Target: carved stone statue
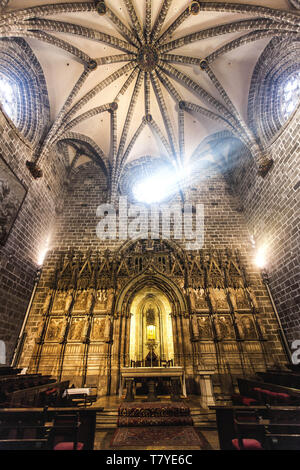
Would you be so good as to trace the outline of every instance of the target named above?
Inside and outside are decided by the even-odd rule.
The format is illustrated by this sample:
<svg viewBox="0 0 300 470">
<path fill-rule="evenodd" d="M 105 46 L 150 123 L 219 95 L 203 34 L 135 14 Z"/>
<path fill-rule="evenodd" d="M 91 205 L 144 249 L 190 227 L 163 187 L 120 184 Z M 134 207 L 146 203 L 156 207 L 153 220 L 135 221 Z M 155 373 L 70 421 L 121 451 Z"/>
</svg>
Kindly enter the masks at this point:
<svg viewBox="0 0 300 470">
<path fill-rule="evenodd" d="M 217 300 L 215 296 L 215 289 L 213 288 L 209 288 L 208 291 L 208 293 L 211 305 L 214 312 L 217 312 Z"/>
<path fill-rule="evenodd" d="M 211 328 L 209 318 L 208 316 L 202 316 L 198 318 L 198 322 L 199 332 L 200 339 L 210 339 L 212 336 Z"/>
<path fill-rule="evenodd" d="M 199 338 L 199 333 L 197 317 L 198 316 L 194 315 L 192 317 L 192 333 L 194 338 L 197 339 Z"/>
<path fill-rule="evenodd" d="M 105 322 L 104 333 L 104 340 L 107 342 L 109 342 L 111 338 L 110 339 L 111 333 L 111 321 L 109 316 L 106 316 Z"/>
<path fill-rule="evenodd" d="M 245 334 L 244 327 L 240 319 L 237 319 L 236 322 L 236 324 L 238 331 L 240 339 L 244 340 L 245 338 Z"/>
<path fill-rule="evenodd" d="M 228 293 L 232 306 L 235 312 L 237 310 L 237 306 L 236 295 L 235 289 L 230 287 L 229 289 L 228 287 Z"/>
<path fill-rule="evenodd" d="M 64 313 L 67 314 L 69 312 L 71 304 L 72 304 L 73 298 L 73 289 L 69 289 L 67 293 L 67 294 L 65 302 Z"/>
<path fill-rule="evenodd" d="M 259 307 L 256 299 L 256 297 L 254 293 L 252 288 L 251 287 L 247 287 L 247 291 L 250 298 L 252 304 L 256 311 L 257 309 L 258 311 Z"/>
<path fill-rule="evenodd" d="M 258 327 L 260 331 L 261 336 L 263 339 L 267 339 L 267 334 L 266 329 L 261 319 L 259 318 L 257 318 L 257 321 Z"/>
<path fill-rule="evenodd" d="M 112 306 L 114 297 L 114 292 L 112 288 L 110 288 L 109 290 L 108 288 L 107 299 L 107 303 L 106 307 L 107 311 L 111 311 Z"/>
<path fill-rule="evenodd" d="M 42 310 L 43 315 L 46 315 L 48 312 L 52 296 L 53 290 L 51 289 L 49 290 L 43 305 Z"/>
<path fill-rule="evenodd" d="M 215 327 L 218 341 L 227 338 L 231 338 L 233 335 L 232 329 L 231 329 L 225 316 L 216 316 L 215 319 Z"/>
<path fill-rule="evenodd" d="M 94 291 L 93 289 L 89 289 L 87 295 L 87 297 L 85 311 L 88 315 L 89 314 L 91 310 L 92 304 L 93 306 L 94 296 Z"/>
<path fill-rule="evenodd" d="M 84 323 L 83 319 L 79 318 L 81 319 L 73 319 L 69 333 L 69 339 L 71 340 L 75 340 L 79 341 L 81 340 Z"/>
<path fill-rule="evenodd" d="M 252 319 L 251 318 L 247 316 L 243 316 L 241 319 L 241 322 L 243 326 L 244 334 L 245 339 L 256 339 L 257 337 L 254 324 Z"/>
</svg>

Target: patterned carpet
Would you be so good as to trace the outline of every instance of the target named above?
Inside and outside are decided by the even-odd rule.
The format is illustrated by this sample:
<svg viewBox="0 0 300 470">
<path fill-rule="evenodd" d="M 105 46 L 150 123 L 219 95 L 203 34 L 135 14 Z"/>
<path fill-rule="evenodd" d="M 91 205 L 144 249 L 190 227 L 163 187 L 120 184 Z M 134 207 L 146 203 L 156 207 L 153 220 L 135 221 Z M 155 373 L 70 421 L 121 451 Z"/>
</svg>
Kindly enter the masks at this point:
<svg viewBox="0 0 300 470">
<path fill-rule="evenodd" d="M 181 403 L 147 402 L 149 403 L 136 402 L 138 403 L 122 403 L 118 410 L 118 421 L 117 423 L 119 427 L 156 426 L 193 426 L 193 421 L 190 415 L 190 409 L 185 404 Z"/>
<path fill-rule="evenodd" d="M 126 447 L 133 447 L 131 448 L 141 447 L 162 448 L 177 447 L 175 448 L 184 449 L 184 447 L 193 448 L 200 450 L 211 450 L 212 448 L 200 431 L 191 426 L 150 426 L 146 427 L 127 427 L 129 428 L 122 427 L 117 429 L 114 434 L 109 447 L 116 449 Z"/>
</svg>

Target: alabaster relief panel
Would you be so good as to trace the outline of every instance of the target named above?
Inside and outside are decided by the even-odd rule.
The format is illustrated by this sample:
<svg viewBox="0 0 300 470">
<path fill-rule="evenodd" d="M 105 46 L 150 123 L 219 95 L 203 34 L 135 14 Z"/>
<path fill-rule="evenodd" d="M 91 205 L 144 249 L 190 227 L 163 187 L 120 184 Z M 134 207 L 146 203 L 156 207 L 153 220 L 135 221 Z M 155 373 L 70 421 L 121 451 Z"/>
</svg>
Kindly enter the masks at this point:
<svg viewBox="0 0 300 470">
<path fill-rule="evenodd" d="M 97 317 L 93 319 L 93 321 L 90 338 L 93 341 L 103 341 L 105 338 L 106 323 L 106 319 L 103 317 Z"/>
<path fill-rule="evenodd" d="M 62 318 L 54 318 L 52 317 L 49 322 L 47 329 L 45 340 L 48 341 L 59 342 L 62 340 L 65 328 L 65 318 L 61 317 Z"/>
<path fill-rule="evenodd" d="M 201 339 L 211 339 L 212 337 L 212 331 L 211 326 L 210 319 L 208 315 L 204 316 L 198 316 L 197 321 L 198 325 L 199 337 Z"/>
<path fill-rule="evenodd" d="M 230 315 L 216 315 L 214 321 L 217 336 L 219 340 L 235 339 L 234 327 L 231 319 Z"/>
<path fill-rule="evenodd" d="M 236 322 L 239 333 L 241 338 L 244 339 L 257 339 L 257 334 L 253 318 L 249 315 L 239 315 L 237 318 Z"/>
<path fill-rule="evenodd" d="M 85 331 L 86 323 L 86 319 L 81 317 L 75 318 L 77 317 L 73 318 L 72 319 L 68 335 L 68 341 L 81 341 L 83 338 Z"/>
<path fill-rule="evenodd" d="M 88 296 L 88 291 L 85 289 L 81 290 L 79 290 L 77 291 L 73 307 L 72 311 L 75 312 L 84 312 L 86 311 Z"/>
<path fill-rule="evenodd" d="M 206 293 L 204 289 L 202 288 L 190 288 L 189 291 L 192 309 L 201 310 L 208 310 L 209 308 L 206 298 Z"/>
<path fill-rule="evenodd" d="M 111 293 L 110 290 L 104 289 L 98 289 L 96 292 L 94 310 L 94 312 L 97 312 L 106 311 L 109 307 Z"/>
<path fill-rule="evenodd" d="M 246 291 L 242 288 L 238 288 L 229 288 L 228 290 L 231 302 L 234 309 L 235 310 L 247 310 L 251 309 L 251 305 L 249 302 Z"/>
<path fill-rule="evenodd" d="M 220 311 L 227 311 L 229 310 L 229 306 L 225 290 L 220 288 L 209 288 L 209 294 L 212 307 L 215 312 Z"/>
<path fill-rule="evenodd" d="M 56 291 L 52 307 L 52 313 L 68 313 L 72 303 L 73 299 L 73 290 L 69 290 L 65 291 L 65 290 Z"/>
</svg>

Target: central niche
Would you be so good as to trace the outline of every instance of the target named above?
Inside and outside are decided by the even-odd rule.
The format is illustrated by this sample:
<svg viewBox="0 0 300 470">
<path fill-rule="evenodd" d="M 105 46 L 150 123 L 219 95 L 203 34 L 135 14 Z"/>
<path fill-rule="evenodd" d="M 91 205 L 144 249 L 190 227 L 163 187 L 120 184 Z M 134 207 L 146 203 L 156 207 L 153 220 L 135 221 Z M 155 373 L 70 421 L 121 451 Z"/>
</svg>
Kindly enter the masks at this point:
<svg viewBox="0 0 300 470">
<path fill-rule="evenodd" d="M 172 308 L 167 296 L 161 291 L 155 288 L 142 288 L 135 296 L 131 305 L 130 351 L 130 360 L 134 362 L 136 366 L 161 366 L 166 361 L 174 360 L 174 353 L 173 338 L 171 314 Z"/>
</svg>

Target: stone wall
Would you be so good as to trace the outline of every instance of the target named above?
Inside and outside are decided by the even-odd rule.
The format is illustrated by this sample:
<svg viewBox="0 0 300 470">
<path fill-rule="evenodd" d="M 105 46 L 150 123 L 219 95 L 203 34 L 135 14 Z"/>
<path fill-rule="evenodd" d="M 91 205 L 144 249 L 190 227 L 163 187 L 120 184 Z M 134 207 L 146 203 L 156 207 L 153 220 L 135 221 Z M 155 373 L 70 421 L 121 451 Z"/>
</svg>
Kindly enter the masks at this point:
<svg viewBox="0 0 300 470">
<path fill-rule="evenodd" d="M 34 284 L 34 280 L 37 272 L 39 259 L 44 248 L 51 227 L 55 217 L 55 209 L 63 189 L 63 182 L 66 175 L 65 164 L 61 159 L 54 160 L 53 153 L 41 164 L 44 171 L 44 178 L 37 180 L 33 179 L 26 167 L 26 160 L 32 160 L 32 149 L 29 143 L 25 140 L 6 116 L 0 112 L 0 132 L 1 136 L 0 147 L 1 155 L 28 190 L 23 204 L 5 245 L 0 247 L 0 313 L 1 317 L 0 324 L 0 339 L 6 343 L 6 360 L 9 365 L 24 317 Z"/>
<path fill-rule="evenodd" d="M 300 110 L 298 109 L 284 128 L 273 140 L 269 146 L 269 152 L 274 161 L 274 166 L 264 179 L 257 177 L 255 165 L 249 156 L 242 157 L 238 168 L 235 174 L 235 184 L 244 206 L 247 221 L 250 232 L 254 235 L 257 247 L 266 245 L 268 268 L 272 293 L 285 331 L 290 342 L 300 338 L 300 287 L 299 280 L 300 252 L 299 221 L 300 161 L 299 157 L 300 153 L 299 133 L 300 129 Z"/>
<path fill-rule="evenodd" d="M 117 253 L 124 241 L 100 241 L 95 231 L 99 220 L 96 214 L 97 207 L 107 199 L 107 185 L 105 177 L 98 165 L 90 161 L 75 169 L 69 184 L 63 211 L 56 223 L 56 233 L 52 241 L 50 250 L 44 264 L 41 278 L 27 324 L 27 337 L 20 363 L 21 366 L 30 367 L 29 371 L 36 371 L 36 355 L 41 343 L 36 343 L 37 338 L 41 335 L 41 327 L 45 320 L 45 300 L 53 282 L 61 257 L 68 254 L 73 250 L 81 264 L 90 249 L 94 260 L 96 251 L 102 256 L 107 248 L 112 254 Z M 186 195 L 193 205 L 203 203 L 205 218 L 204 224 L 205 232 L 204 249 L 239 249 L 241 260 L 246 269 L 250 284 L 257 299 L 259 315 L 266 330 L 268 356 L 278 364 L 286 362 L 278 336 L 278 325 L 259 272 L 252 261 L 254 253 L 246 220 L 235 194 L 222 175 L 214 171 L 210 171 L 205 179 L 196 179 Z M 76 385 L 81 385 L 81 378 L 83 346 L 68 344 L 66 346 L 68 361 L 62 375 L 63 379 L 72 379 Z M 106 373 L 109 354 L 105 348 L 105 353 L 101 350 L 99 358 L 94 357 L 91 371 L 86 372 L 96 380 L 95 367 L 100 367 L 101 371 L 99 377 Z M 46 358 L 47 363 L 38 370 L 55 374 L 55 370 L 62 370 L 59 365 L 54 365 Z M 114 326 L 112 352 L 120 342 L 117 326 Z M 118 325 L 117 319 L 119 314 L 112 309 L 104 314 L 111 315 L 112 323 Z M 235 369 L 235 373 L 241 373 L 241 369 L 237 366 L 238 357 L 234 357 L 235 363 L 230 365 Z M 208 360 L 216 364 L 210 349 L 207 353 Z M 259 371 L 264 367 L 261 359 L 256 365 Z M 54 348 L 46 345 L 45 354 Z M 75 350 L 72 363 L 70 356 L 72 348 Z M 185 246 L 184 240 L 178 245 Z M 57 343 L 58 352 L 62 349 Z M 105 394 L 105 387 L 100 387 Z M 180 200 L 175 197 L 173 202 Z M 254 371 L 247 369 L 249 373 Z"/>
</svg>

